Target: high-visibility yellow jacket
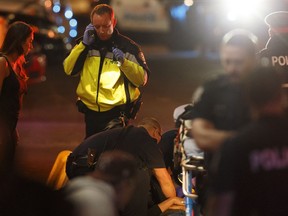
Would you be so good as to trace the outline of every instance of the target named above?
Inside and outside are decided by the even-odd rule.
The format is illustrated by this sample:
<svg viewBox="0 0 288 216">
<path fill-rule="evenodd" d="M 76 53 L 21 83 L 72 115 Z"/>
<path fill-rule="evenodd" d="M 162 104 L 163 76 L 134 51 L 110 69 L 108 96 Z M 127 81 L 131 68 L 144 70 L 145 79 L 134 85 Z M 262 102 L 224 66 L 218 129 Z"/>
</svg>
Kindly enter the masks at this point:
<svg viewBox="0 0 288 216">
<path fill-rule="evenodd" d="M 80 80 L 76 92 L 80 100 L 90 109 L 99 112 L 107 111 L 113 108 L 127 103 L 127 100 L 133 102 L 138 98 L 140 94 L 139 87 L 144 85 L 147 80 L 147 74 L 150 73 L 143 54 L 137 44 L 130 39 L 122 35 L 115 29 L 110 40 L 106 41 L 101 41 L 96 37 L 95 43 L 89 46 L 85 45 L 81 42 L 74 47 L 71 52 L 63 62 L 65 74 L 75 76 L 80 74 Z M 124 63 L 120 66 L 118 66 L 117 61 L 113 58 L 112 47 L 116 47 L 122 50 L 125 54 L 125 58 Z M 125 91 L 124 77 L 128 80 Z"/>
</svg>

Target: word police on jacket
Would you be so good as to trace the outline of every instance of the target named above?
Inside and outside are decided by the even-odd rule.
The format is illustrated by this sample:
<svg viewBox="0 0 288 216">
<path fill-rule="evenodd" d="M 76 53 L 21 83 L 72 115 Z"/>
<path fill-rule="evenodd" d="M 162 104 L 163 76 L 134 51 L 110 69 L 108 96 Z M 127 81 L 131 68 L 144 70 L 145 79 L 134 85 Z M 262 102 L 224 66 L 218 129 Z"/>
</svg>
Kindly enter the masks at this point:
<svg viewBox="0 0 288 216">
<path fill-rule="evenodd" d="M 273 56 L 271 57 L 272 65 L 274 66 L 278 66 L 276 65 L 283 66 L 288 66 L 288 56 Z"/>
</svg>

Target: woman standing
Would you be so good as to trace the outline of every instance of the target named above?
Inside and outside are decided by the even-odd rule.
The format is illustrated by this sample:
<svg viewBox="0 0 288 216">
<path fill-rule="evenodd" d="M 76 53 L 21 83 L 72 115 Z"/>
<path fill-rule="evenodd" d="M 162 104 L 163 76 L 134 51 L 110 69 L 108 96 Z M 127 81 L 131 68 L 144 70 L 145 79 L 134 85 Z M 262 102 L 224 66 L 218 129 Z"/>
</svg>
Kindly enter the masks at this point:
<svg viewBox="0 0 288 216">
<path fill-rule="evenodd" d="M 15 151 L 15 147 L 18 141 L 18 137 L 16 128 L 18 120 L 20 108 L 21 108 L 23 94 L 27 91 L 27 84 L 26 86 L 27 77 L 22 68 L 24 56 L 28 54 L 33 47 L 32 42 L 34 38 L 33 29 L 27 24 L 23 22 L 15 22 L 9 26 L 9 27 L 0 50 L 0 139 L 0 159 L 6 161 L 13 162 L 13 158 Z"/>
</svg>

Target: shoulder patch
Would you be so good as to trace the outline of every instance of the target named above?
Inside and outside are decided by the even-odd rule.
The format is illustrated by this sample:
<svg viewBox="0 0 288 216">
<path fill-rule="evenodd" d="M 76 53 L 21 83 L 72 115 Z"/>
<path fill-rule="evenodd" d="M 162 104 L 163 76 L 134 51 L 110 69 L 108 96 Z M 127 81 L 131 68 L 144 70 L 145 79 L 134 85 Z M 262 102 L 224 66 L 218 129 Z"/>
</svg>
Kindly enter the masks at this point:
<svg viewBox="0 0 288 216">
<path fill-rule="evenodd" d="M 144 54 L 141 50 L 138 55 L 139 59 L 141 59 L 142 60 L 144 64 L 146 64 L 146 60 L 145 59 Z"/>
</svg>

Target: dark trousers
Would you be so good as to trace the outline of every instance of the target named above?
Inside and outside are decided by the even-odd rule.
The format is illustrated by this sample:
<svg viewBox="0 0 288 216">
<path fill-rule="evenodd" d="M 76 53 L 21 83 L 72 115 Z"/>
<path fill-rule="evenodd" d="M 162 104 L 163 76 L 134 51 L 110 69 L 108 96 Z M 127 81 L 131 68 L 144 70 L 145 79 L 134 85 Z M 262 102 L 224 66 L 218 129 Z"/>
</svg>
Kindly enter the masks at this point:
<svg viewBox="0 0 288 216">
<path fill-rule="evenodd" d="M 86 134 L 85 139 L 89 137 L 90 136 L 102 131 L 106 128 L 108 123 L 114 119 L 118 119 L 123 113 L 128 119 L 131 117 L 128 117 L 126 103 L 125 105 L 117 106 L 113 108 L 110 110 L 103 112 L 97 112 L 90 109 L 80 100 L 79 99 L 76 103 L 77 107 L 78 107 L 78 111 L 84 114 L 86 127 Z"/>
<path fill-rule="evenodd" d="M 94 134 L 100 132 L 104 130 L 109 122 L 114 119 L 119 118 L 121 114 L 120 109 L 116 108 L 112 108 L 114 109 L 104 112 L 97 112 L 90 110 L 88 110 L 84 113 L 85 117 L 86 131 L 86 135 L 85 139 Z"/>
<path fill-rule="evenodd" d="M 18 134 L 16 130 L 17 120 L 18 119 L 7 119 L 0 115 L 0 173 L 9 171 L 13 168 L 15 152 L 17 143 L 18 143 Z"/>
</svg>

